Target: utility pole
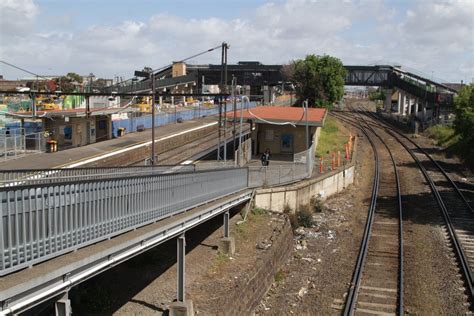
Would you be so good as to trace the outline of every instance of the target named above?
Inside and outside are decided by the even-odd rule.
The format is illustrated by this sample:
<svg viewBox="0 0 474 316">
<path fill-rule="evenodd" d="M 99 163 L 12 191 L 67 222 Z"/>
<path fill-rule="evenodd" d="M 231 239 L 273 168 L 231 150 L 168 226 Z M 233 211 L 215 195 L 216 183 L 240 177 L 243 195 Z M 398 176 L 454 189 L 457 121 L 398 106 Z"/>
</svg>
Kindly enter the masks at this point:
<svg viewBox="0 0 474 316">
<path fill-rule="evenodd" d="M 232 81 L 232 89 L 233 109 L 233 152 L 235 156 L 236 146 L 236 109 L 236 84 L 237 78 L 233 76 Z"/>
<path fill-rule="evenodd" d="M 155 78 L 152 70 L 150 74 L 151 75 L 152 87 L 152 135 L 152 139 L 151 158 L 151 165 L 155 165 Z"/>
<path fill-rule="evenodd" d="M 228 47 L 227 43 L 223 42 L 221 46 L 222 51 L 221 52 L 221 83 L 220 87 L 221 93 L 227 93 L 227 53 Z M 219 104 L 219 119 L 218 126 L 219 124 L 218 136 L 217 160 L 221 160 L 220 151 L 222 135 L 222 128 L 224 128 L 224 160 L 226 159 L 225 132 L 225 110 L 224 113 L 224 124 L 222 124 L 222 105 L 225 104 L 225 100 L 221 97 Z"/>
</svg>

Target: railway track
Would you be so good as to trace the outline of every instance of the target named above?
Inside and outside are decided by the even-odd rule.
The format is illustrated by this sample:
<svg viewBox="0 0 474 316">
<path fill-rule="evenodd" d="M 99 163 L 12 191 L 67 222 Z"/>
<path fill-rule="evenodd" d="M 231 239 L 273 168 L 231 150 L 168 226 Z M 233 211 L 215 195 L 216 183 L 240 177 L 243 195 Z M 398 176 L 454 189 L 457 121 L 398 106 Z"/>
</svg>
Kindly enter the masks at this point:
<svg viewBox="0 0 474 316">
<path fill-rule="evenodd" d="M 456 184 L 438 162 L 432 158 L 430 154 L 409 138 L 395 129 L 385 124 L 381 124 L 379 118 L 372 113 L 368 112 L 364 109 L 363 113 L 366 117 L 367 123 L 373 127 L 384 131 L 396 140 L 411 156 L 420 170 L 428 184 L 435 200 L 438 206 L 446 226 L 446 234 L 451 248 L 457 259 L 460 271 L 465 283 L 466 293 L 472 305 L 474 295 L 474 280 L 472 272 L 474 269 L 474 212 L 469 202 L 464 196 Z M 346 120 L 348 122 L 354 123 L 354 121 L 348 118 L 342 118 L 336 113 L 336 117 Z M 357 111 L 360 115 L 362 111 Z"/>
<path fill-rule="evenodd" d="M 375 161 L 375 174 L 370 205 L 364 233 L 351 284 L 347 297 L 343 315 L 365 314 L 392 315 L 403 313 L 403 247 L 402 208 L 399 177 L 396 163 L 390 149 L 381 137 L 368 125 L 350 123 L 357 126 L 367 138 L 373 149 Z"/>
<path fill-rule="evenodd" d="M 429 185 L 439 207 L 446 226 L 447 233 L 449 237 L 452 248 L 458 259 L 459 266 L 465 280 L 465 284 L 471 303 L 474 296 L 474 277 L 473 273 L 474 267 L 474 212 L 468 201 L 448 174 L 430 155 L 413 141 L 404 135 L 391 128 L 386 128 L 387 132 L 399 142 L 408 152 L 417 164 Z M 370 116 L 375 119 L 377 117 Z"/>
</svg>

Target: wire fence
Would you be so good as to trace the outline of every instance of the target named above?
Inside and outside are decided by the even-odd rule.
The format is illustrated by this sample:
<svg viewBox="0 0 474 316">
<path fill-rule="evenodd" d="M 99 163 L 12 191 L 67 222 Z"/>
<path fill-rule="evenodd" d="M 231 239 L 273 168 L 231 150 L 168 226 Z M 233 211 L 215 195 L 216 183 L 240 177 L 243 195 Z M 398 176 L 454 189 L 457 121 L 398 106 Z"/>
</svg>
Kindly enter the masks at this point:
<svg viewBox="0 0 474 316">
<path fill-rule="evenodd" d="M 16 159 L 25 156 L 25 155 L 38 153 L 46 151 L 46 139 L 41 132 L 30 133 L 26 134 L 25 133 L 24 129 L 18 128 L 19 129 L 0 130 L 0 160 L 7 160 Z"/>
<path fill-rule="evenodd" d="M 311 177 L 315 161 L 314 154 L 314 143 L 310 148 L 300 153 L 294 154 L 293 161 L 288 163 L 280 162 L 277 164 L 271 164 L 268 166 L 249 166 L 249 187 L 265 187 L 286 184 L 298 181 L 302 179 Z"/>
</svg>

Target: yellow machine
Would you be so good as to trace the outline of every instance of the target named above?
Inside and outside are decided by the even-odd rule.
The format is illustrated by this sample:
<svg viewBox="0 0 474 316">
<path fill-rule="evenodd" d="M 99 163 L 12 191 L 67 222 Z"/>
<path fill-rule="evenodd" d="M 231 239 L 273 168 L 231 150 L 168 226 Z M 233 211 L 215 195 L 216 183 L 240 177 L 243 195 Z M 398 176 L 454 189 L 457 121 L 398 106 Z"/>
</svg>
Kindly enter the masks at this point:
<svg viewBox="0 0 474 316">
<path fill-rule="evenodd" d="M 57 97 L 49 98 L 51 97 L 44 97 L 40 96 L 36 98 L 36 104 L 37 110 L 43 111 L 52 110 L 60 110 L 60 105 L 56 103 L 55 104 L 55 99 L 57 99 Z"/>
<path fill-rule="evenodd" d="M 152 108 L 151 107 L 151 97 L 137 97 L 137 102 L 135 105 L 135 107 L 139 108 L 140 112 L 151 112 Z"/>
</svg>

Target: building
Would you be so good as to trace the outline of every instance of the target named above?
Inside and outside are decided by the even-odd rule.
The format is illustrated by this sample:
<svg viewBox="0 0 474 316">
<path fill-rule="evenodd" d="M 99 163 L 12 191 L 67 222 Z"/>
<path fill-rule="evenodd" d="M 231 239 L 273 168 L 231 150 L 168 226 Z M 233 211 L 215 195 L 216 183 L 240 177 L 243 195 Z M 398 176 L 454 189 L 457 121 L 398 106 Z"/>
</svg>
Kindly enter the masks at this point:
<svg viewBox="0 0 474 316">
<path fill-rule="evenodd" d="M 119 109 L 121 108 L 104 108 L 100 109 L 91 109 L 88 114 L 84 109 L 53 110 L 43 111 L 37 111 L 36 119 L 41 119 L 43 130 L 50 134 L 49 139 L 57 141 L 58 149 L 64 149 L 72 147 L 77 147 L 113 138 L 112 131 L 112 114 L 119 113 L 134 112 L 137 110 L 133 108 Z M 32 112 L 18 112 L 16 113 L 9 113 L 6 115 L 18 118 L 22 118 L 24 122 Z"/>
<path fill-rule="evenodd" d="M 307 121 L 304 108 L 298 107 L 285 107 L 261 106 L 253 109 L 243 111 L 242 115 L 245 121 L 251 123 L 252 127 L 252 132 L 251 136 L 252 142 L 252 152 L 255 154 L 261 154 L 268 148 L 272 155 L 291 155 L 305 150 L 314 143 L 316 148 L 320 133 L 320 130 L 324 123 L 327 113 L 327 109 L 317 108 L 308 108 Z M 308 125 L 309 139 L 309 144 L 306 144 L 306 125 Z M 237 112 L 237 122 L 241 119 Z M 230 119 L 233 120 L 232 113 Z"/>
</svg>

